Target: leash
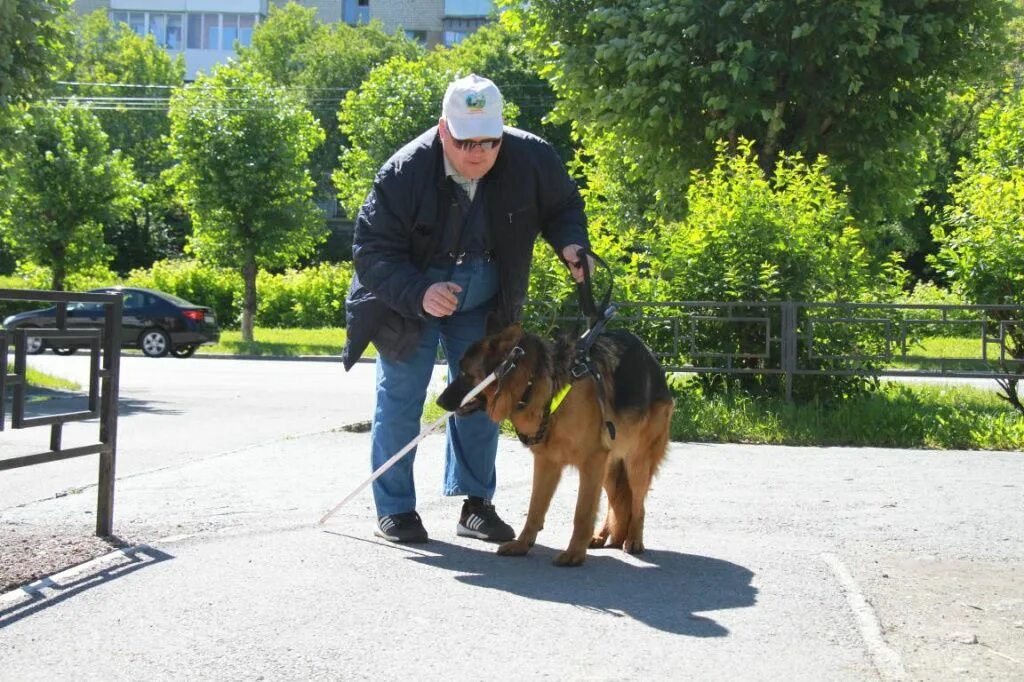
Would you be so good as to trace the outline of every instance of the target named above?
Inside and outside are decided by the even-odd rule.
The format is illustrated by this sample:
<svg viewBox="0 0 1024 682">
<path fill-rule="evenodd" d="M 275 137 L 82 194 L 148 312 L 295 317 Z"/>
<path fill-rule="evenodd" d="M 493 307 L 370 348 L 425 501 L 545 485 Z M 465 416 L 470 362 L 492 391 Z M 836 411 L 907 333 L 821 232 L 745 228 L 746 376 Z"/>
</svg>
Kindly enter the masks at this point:
<svg viewBox="0 0 1024 682">
<path fill-rule="evenodd" d="M 366 487 L 386 472 L 452 415 L 456 411 L 448 411 L 428 426 L 423 428 L 418 436 L 411 441 L 374 471 L 370 477 L 364 481 L 329 511 L 320 518 L 317 525 L 322 525 L 342 507 Z M 460 403 L 460 407 L 464 406 L 469 403 L 482 391 L 489 385 L 496 380 L 500 381 L 515 368 L 518 361 L 524 354 L 524 350 L 516 345 L 497 368 L 469 392 L 465 396 Z"/>
<path fill-rule="evenodd" d="M 575 252 L 584 274 L 584 281 L 576 284 L 581 313 L 586 317 L 589 324 L 587 331 L 577 340 L 573 363 L 570 368 L 570 381 L 556 393 L 545 407 L 538 431 L 530 437 L 516 430 L 519 441 L 528 447 L 542 442 L 546 438 L 552 415 L 559 407 L 572 387 L 574 381 L 590 376 L 595 382 L 595 391 L 603 423 L 612 441 L 616 436 L 616 427 L 609 418 L 603 378 L 597 364 L 590 356 L 591 349 L 609 321 L 617 311 L 617 306 L 609 303 L 613 284 L 610 279 L 599 309 L 593 295 L 593 284 L 588 256 L 610 272 L 608 264 L 588 248 L 581 248 Z M 527 398 L 523 397 L 520 401 L 520 406 Z"/>
</svg>

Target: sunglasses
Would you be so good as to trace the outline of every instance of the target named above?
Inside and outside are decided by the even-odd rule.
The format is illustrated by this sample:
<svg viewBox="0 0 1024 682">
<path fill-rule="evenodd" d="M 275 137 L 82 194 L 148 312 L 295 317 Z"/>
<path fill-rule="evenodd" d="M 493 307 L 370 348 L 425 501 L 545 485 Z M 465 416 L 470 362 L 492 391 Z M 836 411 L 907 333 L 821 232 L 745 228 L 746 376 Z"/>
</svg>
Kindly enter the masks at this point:
<svg viewBox="0 0 1024 682">
<path fill-rule="evenodd" d="M 462 140 L 450 137 L 451 141 L 457 149 L 465 151 L 471 151 L 477 147 L 488 152 L 501 144 L 501 138 L 495 138 L 480 140 Z"/>
</svg>

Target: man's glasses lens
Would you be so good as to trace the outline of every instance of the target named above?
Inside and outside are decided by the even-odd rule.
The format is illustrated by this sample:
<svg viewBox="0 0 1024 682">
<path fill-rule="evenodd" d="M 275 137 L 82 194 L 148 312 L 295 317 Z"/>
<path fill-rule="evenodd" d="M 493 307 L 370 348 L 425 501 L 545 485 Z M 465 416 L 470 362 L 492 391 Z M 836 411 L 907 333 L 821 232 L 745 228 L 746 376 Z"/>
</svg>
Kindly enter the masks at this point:
<svg viewBox="0 0 1024 682">
<path fill-rule="evenodd" d="M 474 140 L 460 140 L 455 138 L 451 138 L 453 143 L 458 149 L 466 151 L 471 151 L 475 148 L 478 147 L 486 151 L 489 151 L 497 147 L 501 142 L 501 138 L 488 139 L 476 141 Z"/>
</svg>

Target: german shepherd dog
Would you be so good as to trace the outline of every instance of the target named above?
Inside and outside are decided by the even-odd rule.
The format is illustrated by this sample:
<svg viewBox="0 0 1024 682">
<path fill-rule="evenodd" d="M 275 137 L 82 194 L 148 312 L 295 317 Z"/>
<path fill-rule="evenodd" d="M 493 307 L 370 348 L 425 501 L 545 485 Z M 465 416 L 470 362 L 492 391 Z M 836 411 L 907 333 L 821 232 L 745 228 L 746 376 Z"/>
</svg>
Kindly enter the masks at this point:
<svg viewBox="0 0 1024 682">
<path fill-rule="evenodd" d="M 575 342 L 569 338 L 548 342 L 513 325 L 470 346 L 461 360 L 459 375 L 436 400 L 442 408 L 465 414 L 484 409 L 496 424 L 507 418 L 534 455 L 533 483 L 526 524 L 516 539 L 498 546 L 499 555 L 524 555 L 533 547 L 566 464 L 579 469 L 579 488 L 572 536 L 567 549 L 556 556 L 554 565 L 577 566 L 585 560 L 587 549 L 609 545 L 633 554 L 642 552 L 646 494 L 666 451 L 674 403 L 661 366 L 641 340 L 627 331 L 609 330 L 599 336 L 588 353 L 598 373 L 575 378 L 571 372 L 576 360 Z M 492 383 L 470 403 L 460 408 L 464 396 L 499 366 L 517 345 L 525 352 L 508 374 Z M 601 530 L 594 533 L 602 485 L 608 496 L 608 513 Z M 603 384 L 603 397 L 597 389 L 597 374 Z M 557 398 L 566 386 L 570 389 L 559 403 Z"/>
</svg>

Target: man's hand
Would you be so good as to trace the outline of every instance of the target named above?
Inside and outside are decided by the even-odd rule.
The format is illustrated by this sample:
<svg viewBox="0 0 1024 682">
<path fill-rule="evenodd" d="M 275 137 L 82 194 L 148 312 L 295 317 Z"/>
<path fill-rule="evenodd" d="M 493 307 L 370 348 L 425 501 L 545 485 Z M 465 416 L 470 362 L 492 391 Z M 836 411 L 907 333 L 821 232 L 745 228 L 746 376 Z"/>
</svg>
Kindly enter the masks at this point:
<svg viewBox="0 0 1024 682">
<path fill-rule="evenodd" d="M 562 256 L 566 263 L 574 280 L 578 283 L 582 283 L 585 280 L 582 265 L 577 253 L 583 247 L 577 244 L 572 244 L 563 248 Z M 587 258 L 590 273 L 594 273 L 595 260 L 589 256 Z"/>
<path fill-rule="evenodd" d="M 435 317 L 448 317 L 456 311 L 458 304 L 457 294 L 462 291 L 461 287 L 453 282 L 439 282 L 430 286 L 423 295 L 422 306 L 425 312 Z"/>
</svg>

